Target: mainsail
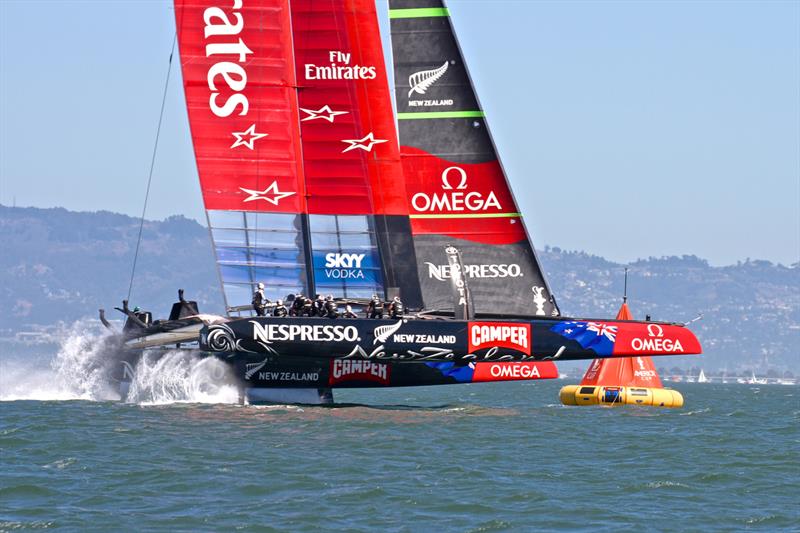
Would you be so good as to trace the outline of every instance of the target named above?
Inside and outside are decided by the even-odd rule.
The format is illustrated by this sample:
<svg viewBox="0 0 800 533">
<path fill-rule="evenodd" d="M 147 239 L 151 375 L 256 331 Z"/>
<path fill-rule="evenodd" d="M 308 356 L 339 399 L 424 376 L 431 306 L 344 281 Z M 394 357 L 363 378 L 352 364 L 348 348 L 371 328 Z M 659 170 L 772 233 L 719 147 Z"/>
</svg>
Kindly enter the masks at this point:
<svg viewBox="0 0 800 533">
<path fill-rule="evenodd" d="M 433 309 L 454 308 L 449 279 L 453 276 L 444 251 L 449 244 L 461 250 L 476 312 L 534 315 L 555 315 L 559 313 L 524 226 L 521 215 L 497 155 L 484 114 L 475 93 L 449 18 L 449 12 L 441 0 L 389 0 L 397 111 L 401 155 L 414 243 L 425 306 Z"/>
<path fill-rule="evenodd" d="M 275 300 L 297 292 L 332 294 L 338 297 L 367 297 L 396 287 L 411 305 L 421 302 L 392 109 L 374 2 L 363 0 L 176 0 L 176 15 L 186 98 L 202 191 L 227 307 L 247 306 L 256 283 L 264 282 L 268 298 Z"/>
</svg>

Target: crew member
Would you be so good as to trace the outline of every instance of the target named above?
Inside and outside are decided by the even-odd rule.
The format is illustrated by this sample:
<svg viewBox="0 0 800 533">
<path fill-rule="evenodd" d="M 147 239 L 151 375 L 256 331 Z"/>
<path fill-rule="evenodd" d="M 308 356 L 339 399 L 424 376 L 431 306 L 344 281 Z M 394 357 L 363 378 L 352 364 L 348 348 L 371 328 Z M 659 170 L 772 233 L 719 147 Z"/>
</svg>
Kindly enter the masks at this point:
<svg viewBox="0 0 800 533">
<path fill-rule="evenodd" d="M 399 296 L 395 296 L 389 308 L 389 313 L 391 318 L 402 318 L 404 315 L 404 307 L 402 302 Z"/>
<path fill-rule="evenodd" d="M 267 300 L 264 294 L 264 283 L 259 282 L 256 290 L 253 295 L 252 300 L 252 304 L 253 308 L 258 316 L 265 316 L 265 312 Z"/>
<path fill-rule="evenodd" d="M 288 311 L 282 299 L 278 299 L 275 307 L 272 313 L 274 317 L 287 317 Z"/>
<path fill-rule="evenodd" d="M 150 324 L 150 319 L 151 315 L 148 313 L 143 311 L 136 305 L 133 310 L 133 314 L 142 322 L 147 326 L 151 325 Z"/>
<path fill-rule="evenodd" d="M 289 316 L 302 316 L 303 306 L 304 308 L 305 297 L 301 293 L 297 293 L 294 298 L 292 305 L 289 311 Z"/>
<path fill-rule="evenodd" d="M 373 319 L 378 318 L 382 319 L 384 315 L 384 305 L 382 301 L 377 294 L 373 294 L 370 302 L 367 308 L 367 317 Z"/>
<path fill-rule="evenodd" d="M 303 296 L 303 301 L 300 316 L 313 317 L 313 303 L 311 299 L 307 297 Z"/>
<path fill-rule="evenodd" d="M 333 300 L 333 296 L 329 294 L 326 298 L 324 304 L 324 310 L 326 318 L 338 318 L 339 314 L 338 311 L 338 307 L 335 301 Z"/>
<path fill-rule="evenodd" d="M 349 304 L 347 305 L 346 306 L 345 311 L 342 316 L 344 318 L 358 318 L 358 316 L 353 312 L 352 308 Z"/>
<path fill-rule="evenodd" d="M 310 316 L 317 316 L 322 317 L 326 316 L 326 304 L 325 300 L 321 294 L 317 294 L 316 299 L 313 303 Z"/>
</svg>

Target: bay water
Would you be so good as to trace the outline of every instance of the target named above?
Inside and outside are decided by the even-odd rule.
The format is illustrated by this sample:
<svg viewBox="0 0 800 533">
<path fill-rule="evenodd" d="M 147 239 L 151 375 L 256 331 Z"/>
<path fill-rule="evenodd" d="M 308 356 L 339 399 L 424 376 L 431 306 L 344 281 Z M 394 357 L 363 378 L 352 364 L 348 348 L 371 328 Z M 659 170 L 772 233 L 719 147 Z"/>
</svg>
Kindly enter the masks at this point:
<svg viewBox="0 0 800 533">
<path fill-rule="evenodd" d="M 91 351 L 80 337 L 51 356 L 33 357 L 3 352 L 0 365 L 0 530 L 56 529 L 80 531 L 312 531 L 337 529 L 359 531 L 696 530 L 800 530 L 800 390 L 797 386 L 722 384 L 676 384 L 686 401 L 683 409 L 567 407 L 558 404 L 558 389 L 571 381 L 522 382 L 397 389 L 335 390 L 336 406 L 237 406 L 235 390 L 210 386 L 204 378 L 218 363 L 175 353 L 145 371 L 132 401 L 122 403 L 90 373 Z"/>
</svg>

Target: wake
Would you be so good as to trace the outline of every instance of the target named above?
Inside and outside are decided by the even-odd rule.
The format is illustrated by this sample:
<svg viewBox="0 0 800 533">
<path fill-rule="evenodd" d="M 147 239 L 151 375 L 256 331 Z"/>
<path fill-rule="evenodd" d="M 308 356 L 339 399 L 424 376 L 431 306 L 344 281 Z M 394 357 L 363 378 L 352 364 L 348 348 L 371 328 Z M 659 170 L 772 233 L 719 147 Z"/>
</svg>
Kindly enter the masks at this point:
<svg viewBox="0 0 800 533">
<path fill-rule="evenodd" d="M 0 401 L 17 401 L 21 400 L 52 401 L 84 400 L 89 401 L 121 401 L 119 384 L 111 378 L 113 370 L 122 364 L 122 355 L 112 342 L 109 333 L 97 323 L 87 329 L 85 321 L 73 325 L 62 333 L 63 341 L 53 356 L 26 357 L 21 355 L 0 354 Z M 143 405 L 161 405 L 173 403 L 238 403 L 238 392 L 228 368 L 224 363 L 214 358 L 201 358 L 189 352 L 175 350 L 166 352 L 158 351 L 146 352 L 133 369 L 133 378 L 125 402 Z"/>
</svg>

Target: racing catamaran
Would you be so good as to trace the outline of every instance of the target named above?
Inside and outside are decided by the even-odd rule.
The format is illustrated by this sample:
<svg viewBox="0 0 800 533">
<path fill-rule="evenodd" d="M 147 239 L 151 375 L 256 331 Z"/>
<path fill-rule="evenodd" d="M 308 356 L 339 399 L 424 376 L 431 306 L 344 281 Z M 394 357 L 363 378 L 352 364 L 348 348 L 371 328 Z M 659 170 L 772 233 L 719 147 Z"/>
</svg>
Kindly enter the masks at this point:
<svg viewBox="0 0 800 533">
<path fill-rule="evenodd" d="M 137 352 L 154 347 L 196 342 L 198 353 L 219 357 L 233 368 L 243 397 L 251 401 L 331 402 L 333 387 L 386 387 L 557 378 L 555 360 L 701 353 L 700 343 L 684 325 L 672 323 L 564 318 L 549 287 L 499 159 L 446 9 L 441 0 L 389 0 L 396 108 L 394 112 L 374 0 L 174 0 L 183 79 L 198 172 L 226 308 L 226 317 L 202 315 L 181 296 L 169 320 L 152 323 L 123 307 L 129 321 L 121 342 L 130 355 L 122 381 L 129 380 Z M 400 296 L 408 312 L 393 319 L 253 316 L 251 296 L 261 281 L 271 302 L 303 295 L 327 294 L 361 312 L 373 293 L 387 299 Z"/>
</svg>

